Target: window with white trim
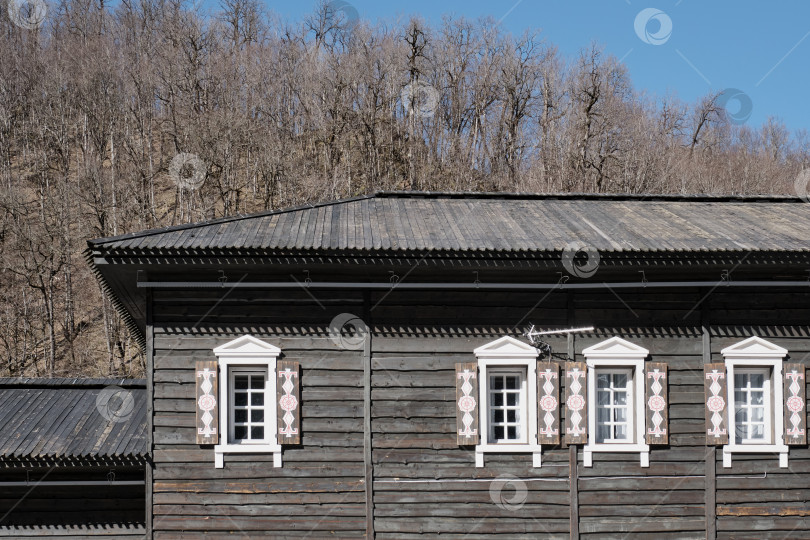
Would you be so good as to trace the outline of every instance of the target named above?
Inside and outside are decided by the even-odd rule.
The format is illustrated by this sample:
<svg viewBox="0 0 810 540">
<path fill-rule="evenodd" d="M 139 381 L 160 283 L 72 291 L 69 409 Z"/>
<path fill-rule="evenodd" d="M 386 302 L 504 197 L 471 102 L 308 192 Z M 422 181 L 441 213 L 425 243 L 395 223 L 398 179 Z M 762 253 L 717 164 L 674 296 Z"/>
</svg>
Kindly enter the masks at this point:
<svg viewBox="0 0 810 540">
<path fill-rule="evenodd" d="M 481 439 L 476 448 L 476 467 L 483 467 L 485 453 L 532 453 L 534 467 L 541 467 L 541 446 L 537 441 L 537 381 L 536 366 L 538 353 L 537 349 L 514 338 L 506 336 L 474 350 L 478 365 L 480 414 L 479 418 Z"/>
<path fill-rule="evenodd" d="M 597 386 L 596 391 L 596 443 L 626 443 L 632 441 L 634 431 L 633 418 L 633 370 L 629 368 L 606 368 L 597 370 L 595 378 Z"/>
<path fill-rule="evenodd" d="M 649 467 L 649 447 L 644 438 L 645 415 L 644 400 L 644 362 L 650 351 L 623 339 L 615 337 L 583 350 L 588 367 L 588 443 L 583 447 L 584 463 L 586 467 L 592 466 L 593 454 L 601 452 L 630 452 L 639 453 L 641 467 Z"/>
<path fill-rule="evenodd" d="M 525 368 L 508 368 L 489 371 L 489 398 L 488 402 L 489 414 L 488 422 L 489 428 L 489 440 L 496 444 L 504 444 L 527 443 L 528 423 L 526 388 L 527 384 Z"/>
<path fill-rule="evenodd" d="M 775 453 L 779 455 L 780 467 L 787 467 L 789 447 L 784 443 L 783 390 L 782 380 L 783 376 L 782 364 L 788 350 L 755 336 L 721 350 L 726 367 L 729 438 L 727 444 L 723 446 L 723 467 L 731 467 L 733 453 Z"/>
<path fill-rule="evenodd" d="M 220 443 L 214 446 L 215 467 L 224 468 L 224 456 L 230 453 L 272 453 L 274 467 L 281 467 L 281 448 L 276 435 L 278 430 L 275 406 L 276 386 L 276 365 L 280 349 L 259 339 L 246 335 L 214 349 L 218 361 L 221 380 L 226 382 L 227 388 L 220 389 L 220 425 L 227 436 L 220 439 Z"/>
</svg>

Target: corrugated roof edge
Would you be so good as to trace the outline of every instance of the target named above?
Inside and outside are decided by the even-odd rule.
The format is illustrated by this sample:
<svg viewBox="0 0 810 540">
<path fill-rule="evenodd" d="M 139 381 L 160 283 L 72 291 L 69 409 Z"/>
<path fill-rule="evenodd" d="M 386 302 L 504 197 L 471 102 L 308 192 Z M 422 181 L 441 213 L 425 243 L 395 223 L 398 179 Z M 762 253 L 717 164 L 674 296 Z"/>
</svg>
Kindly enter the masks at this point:
<svg viewBox="0 0 810 540">
<path fill-rule="evenodd" d="M 116 386 L 132 388 L 146 388 L 146 379 L 118 378 L 49 378 L 27 377 L 0 377 L 0 386 L 5 387 L 24 387 L 29 388 L 48 387 L 71 388 L 103 388 L 107 386 Z"/>
<path fill-rule="evenodd" d="M 84 252 L 85 259 L 95 278 L 99 284 L 103 292 L 110 300 L 114 308 L 134 338 L 136 343 L 140 349 L 141 353 L 146 354 L 147 347 L 146 338 L 135 320 L 112 289 L 106 279 L 94 263 L 92 250 L 88 248 Z"/>
<path fill-rule="evenodd" d="M 336 205 L 376 198 L 448 198 L 540 200 L 601 200 L 652 201 L 656 200 L 694 202 L 760 202 L 805 203 L 800 197 L 781 195 L 689 195 L 667 194 L 553 193 L 487 192 L 446 192 L 414 191 L 380 191 L 370 195 L 365 195 L 331 201 L 324 201 L 291 207 L 248 214 L 242 214 L 198 222 L 151 229 L 109 237 L 87 240 L 88 247 L 92 249 L 107 243 L 206 226 L 274 215 L 278 215 L 302 210 Z"/>
</svg>

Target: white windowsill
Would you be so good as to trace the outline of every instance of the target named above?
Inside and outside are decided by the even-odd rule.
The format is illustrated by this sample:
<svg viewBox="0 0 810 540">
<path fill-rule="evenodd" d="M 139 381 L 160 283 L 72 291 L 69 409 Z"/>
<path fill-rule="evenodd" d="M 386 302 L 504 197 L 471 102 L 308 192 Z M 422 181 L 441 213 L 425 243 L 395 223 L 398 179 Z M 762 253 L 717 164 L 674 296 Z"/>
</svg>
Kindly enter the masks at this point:
<svg viewBox="0 0 810 540">
<path fill-rule="evenodd" d="M 639 453 L 640 457 L 640 465 L 645 468 L 649 466 L 649 445 L 645 444 L 631 443 L 600 443 L 592 444 L 588 443 L 583 448 L 584 467 L 591 467 L 593 464 L 593 453 L 606 453 L 610 452 L 623 453 Z"/>
<path fill-rule="evenodd" d="M 228 453 L 240 453 L 273 454 L 273 464 L 274 468 L 278 468 L 282 466 L 281 454 L 282 448 L 279 444 L 222 444 L 214 446 L 215 458 L 215 468 L 224 468 L 224 455 Z"/>
<path fill-rule="evenodd" d="M 737 444 L 731 442 L 723 446 L 723 467 L 728 468 L 732 466 L 732 455 L 735 453 L 743 454 L 748 453 L 775 453 L 779 454 L 779 462 L 780 468 L 787 468 L 788 464 L 789 446 L 782 444 Z"/>
<path fill-rule="evenodd" d="M 476 467 L 484 467 L 484 454 L 489 453 L 531 453 L 533 456 L 533 467 L 541 467 L 541 454 L 542 446 L 537 444 L 483 444 L 475 446 L 475 451 Z"/>
</svg>

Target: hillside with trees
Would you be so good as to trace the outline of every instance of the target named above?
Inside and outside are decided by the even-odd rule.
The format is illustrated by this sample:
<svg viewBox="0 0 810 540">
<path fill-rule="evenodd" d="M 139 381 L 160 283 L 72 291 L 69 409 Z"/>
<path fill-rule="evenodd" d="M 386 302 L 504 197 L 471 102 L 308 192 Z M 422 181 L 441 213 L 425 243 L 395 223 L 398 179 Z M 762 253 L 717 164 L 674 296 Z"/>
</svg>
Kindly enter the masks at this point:
<svg viewBox="0 0 810 540">
<path fill-rule="evenodd" d="M 82 254 L 89 238 L 388 190 L 659 193 L 792 193 L 795 178 L 810 162 L 810 139 L 807 132 L 791 133 L 775 118 L 758 127 L 740 123 L 724 108 L 719 90 L 691 104 L 670 96 L 652 96 L 635 87 L 625 66 L 592 43 L 574 57 L 564 57 L 540 32 L 509 35 L 492 20 L 447 19 L 433 26 L 418 18 L 374 24 L 355 19 L 342 3 L 323 4 L 302 21 L 281 21 L 256 0 L 224 0 L 215 15 L 205 15 L 191 3 L 174 0 L 123 0 L 112 9 L 101 0 L 59 0 L 34 24 L 22 24 L 4 12 L 0 27 L 0 150 L 3 165 L 0 200 L 0 376 L 139 375 L 144 359 L 92 276 Z"/>
</svg>

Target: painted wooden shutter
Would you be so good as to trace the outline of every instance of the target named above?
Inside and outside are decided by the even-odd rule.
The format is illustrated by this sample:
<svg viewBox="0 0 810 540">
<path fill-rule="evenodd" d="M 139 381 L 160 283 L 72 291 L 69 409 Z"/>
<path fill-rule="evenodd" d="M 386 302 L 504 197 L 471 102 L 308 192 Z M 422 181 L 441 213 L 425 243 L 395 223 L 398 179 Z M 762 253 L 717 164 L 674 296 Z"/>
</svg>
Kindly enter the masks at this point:
<svg viewBox="0 0 810 540">
<path fill-rule="evenodd" d="M 784 379 L 783 383 L 784 417 L 785 434 L 784 439 L 785 444 L 792 445 L 803 445 L 807 444 L 806 410 L 805 366 L 801 364 L 783 364 Z"/>
<path fill-rule="evenodd" d="M 721 363 L 704 364 L 704 384 L 706 404 L 705 415 L 706 421 L 707 445 L 722 445 L 727 444 L 729 439 L 727 418 L 728 406 L 726 402 L 727 392 L 727 386 L 725 364 Z"/>
<path fill-rule="evenodd" d="M 537 366 L 538 426 L 538 444 L 558 444 L 560 440 L 560 409 L 559 398 L 560 392 L 559 369 L 558 364 L 551 362 L 537 362 Z"/>
<path fill-rule="evenodd" d="M 667 363 L 647 363 L 645 367 L 646 409 L 645 413 L 646 423 L 646 430 L 645 437 L 647 444 L 668 445 L 668 390 Z"/>
<path fill-rule="evenodd" d="M 294 361 L 278 361 L 276 367 L 277 379 L 276 383 L 277 397 L 277 409 L 278 443 L 284 445 L 296 445 L 301 443 L 300 416 L 300 374 L 299 363 Z"/>
<path fill-rule="evenodd" d="M 587 444 L 587 364 L 583 362 L 565 362 L 565 392 L 566 418 L 564 442 L 568 444 Z"/>
<path fill-rule="evenodd" d="M 201 445 L 218 444 L 219 440 L 219 412 L 218 391 L 219 387 L 218 380 L 218 361 L 197 361 L 195 365 L 196 407 L 196 443 Z"/>
<path fill-rule="evenodd" d="M 456 431 L 458 445 L 475 445 L 479 443 L 479 406 L 477 401 L 479 394 L 479 383 L 476 363 L 457 363 L 455 367 L 456 395 L 457 405 L 456 409 L 457 417 Z"/>
</svg>

